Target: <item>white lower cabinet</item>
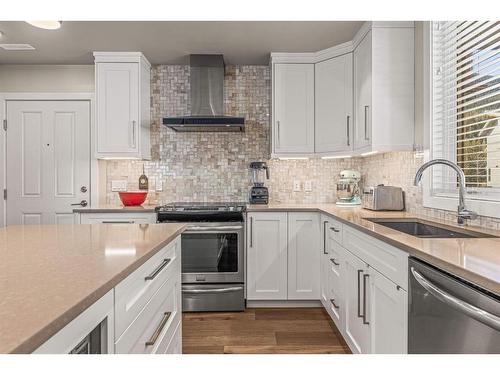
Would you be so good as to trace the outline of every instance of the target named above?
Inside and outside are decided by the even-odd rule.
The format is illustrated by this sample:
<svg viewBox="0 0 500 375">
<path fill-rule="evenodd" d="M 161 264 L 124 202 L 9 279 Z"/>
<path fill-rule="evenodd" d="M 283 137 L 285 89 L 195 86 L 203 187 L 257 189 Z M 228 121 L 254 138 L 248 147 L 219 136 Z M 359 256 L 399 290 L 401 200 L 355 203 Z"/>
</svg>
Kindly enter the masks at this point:
<svg viewBox="0 0 500 375">
<path fill-rule="evenodd" d="M 318 300 L 320 296 L 320 255 L 318 251 L 320 244 L 320 222 L 318 213 L 308 212 L 250 212 L 247 217 L 247 300 Z"/>
<path fill-rule="evenodd" d="M 367 319 L 371 325 L 371 352 L 379 354 L 396 354 L 407 353 L 407 310 L 408 300 L 406 291 L 392 282 L 384 276 L 375 270 L 370 268 L 368 272 L 370 281 L 368 285 L 369 290 L 367 292 L 368 298 Z"/>
<path fill-rule="evenodd" d="M 287 213 L 281 212 L 270 212 L 260 213 L 257 212 L 248 214 L 247 245 L 247 299 L 252 300 L 287 300 Z"/>
<path fill-rule="evenodd" d="M 344 271 L 343 280 L 344 278 L 344 304 L 345 324 L 344 337 L 353 353 L 370 353 L 370 326 L 368 321 L 364 318 L 366 311 L 363 296 L 366 300 L 366 295 L 363 295 L 363 289 L 364 273 L 366 269 L 366 264 L 351 253 L 346 251 L 344 255 L 343 265 Z"/>
<path fill-rule="evenodd" d="M 355 353 L 407 353 L 407 313 L 408 299 L 406 290 L 407 270 L 407 253 L 350 227 L 341 224 L 337 221 L 324 215 L 322 219 L 322 232 L 327 233 L 326 237 L 319 237 L 325 243 L 320 252 L 321 262 L 321 275 L 320 298 L 324 306 L 351 349 Z M 334 227 L 337 231 L 329 230 Z"/>
<path fill-rule="evenodd" d="M 304 300 L 319 299 L 320 295 L 320 255 L 318 251 L 320 230 L 319 217 L 318 213 L 298 212 L 292 212 L 288 214 L 288 300 Z"/>
</svg>

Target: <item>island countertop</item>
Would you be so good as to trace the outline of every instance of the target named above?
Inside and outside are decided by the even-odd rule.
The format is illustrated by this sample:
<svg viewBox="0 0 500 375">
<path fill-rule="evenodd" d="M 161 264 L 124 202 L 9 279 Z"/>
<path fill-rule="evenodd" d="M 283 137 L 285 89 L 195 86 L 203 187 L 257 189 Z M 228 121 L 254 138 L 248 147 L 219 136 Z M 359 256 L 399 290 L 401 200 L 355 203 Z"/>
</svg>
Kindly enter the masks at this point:
<svg viewBox="0 0 500 375">
<path fill-rule="evenodd" d="M 470 225 L 461 227 L 453 222 L 397 211 L 389 212 L 365 210 L 360 207 L 341 207 L 334 204 L 284 204 L 256 205 L 247 205 L 247 212 L 270 211 L 317 211 L 329 215 L 350 226 L 409 253 L 410 255 L 425 261 L 445 271 L 449 272 L 500 296 L 500 231 L 487 229 L 478 226 Z M 490 234 L 499 238 L 420 238 L 371 222 L 366 218 L 417 218 L 454 227 L 459 231 L 463 229 Z"/>
<path fill-rule="evenodd" d="M 27 353 L 34 350 L 109 291 L 151 257 L 178 236 L 186 226 L 182 224 L 98 225 L 17 225 L 0 228 L 0 353 Z"/>
</svg>

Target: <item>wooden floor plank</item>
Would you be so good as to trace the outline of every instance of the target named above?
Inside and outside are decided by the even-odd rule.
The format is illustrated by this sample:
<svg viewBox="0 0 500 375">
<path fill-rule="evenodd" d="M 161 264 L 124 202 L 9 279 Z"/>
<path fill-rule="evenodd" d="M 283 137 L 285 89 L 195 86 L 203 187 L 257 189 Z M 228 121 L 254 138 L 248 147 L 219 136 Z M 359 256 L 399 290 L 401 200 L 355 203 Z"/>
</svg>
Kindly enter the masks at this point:
<svg viewBox="0 0 500 375">
<path fill-rule="evenodd" d="M 183 353 L 204 354 L 220 353 L 237 354 L 267 353 L 292 354 L 332 354 L 351 353 L 326 311 L 321 308 L 282 308 L 276 309 L 263 308 L 259 309 L 248 309 L 243 312 L 221 313 L 183 313 Z"/>
</svg>

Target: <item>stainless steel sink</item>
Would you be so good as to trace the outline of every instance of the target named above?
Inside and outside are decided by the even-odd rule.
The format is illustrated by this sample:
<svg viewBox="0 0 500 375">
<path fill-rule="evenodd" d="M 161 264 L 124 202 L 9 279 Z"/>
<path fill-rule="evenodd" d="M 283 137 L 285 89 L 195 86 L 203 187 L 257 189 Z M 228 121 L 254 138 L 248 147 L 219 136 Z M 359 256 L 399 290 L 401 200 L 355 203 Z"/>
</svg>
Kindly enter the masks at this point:
<svg viewBox="0 0 500 375">
<path fill-rule="evenodd" d="M 495 236 L 488 234 L 465 229 L 452 227 L 419 219 L 409 218 L 364 218 L 364 219 L 389 228 L 417 237 L 424 238 L 495 238 Z"/>
</svg>

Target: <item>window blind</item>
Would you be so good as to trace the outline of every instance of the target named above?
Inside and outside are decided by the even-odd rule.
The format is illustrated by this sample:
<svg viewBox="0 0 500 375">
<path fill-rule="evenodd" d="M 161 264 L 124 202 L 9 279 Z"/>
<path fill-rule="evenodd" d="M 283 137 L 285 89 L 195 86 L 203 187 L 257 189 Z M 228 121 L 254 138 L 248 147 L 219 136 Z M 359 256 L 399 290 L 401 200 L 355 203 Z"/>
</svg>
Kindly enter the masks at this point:
<svg viewBox="0 0 500 375">
<path fill-rule="evenodd" d="M 483 198 L 500 199 L 500 22 L 496 21 L 467 22 L 457 21 L 441 21 L 432 23 L 432 153 L 433 158 L 443 158 L 456 162 L 465 172 L 468 191 L 479 195 Z M 444 167 L 433 167 L 431 188 L 434 195 L 451 195 L 457 192 L 457 175 L 451 169 Z"/>
</svg>

